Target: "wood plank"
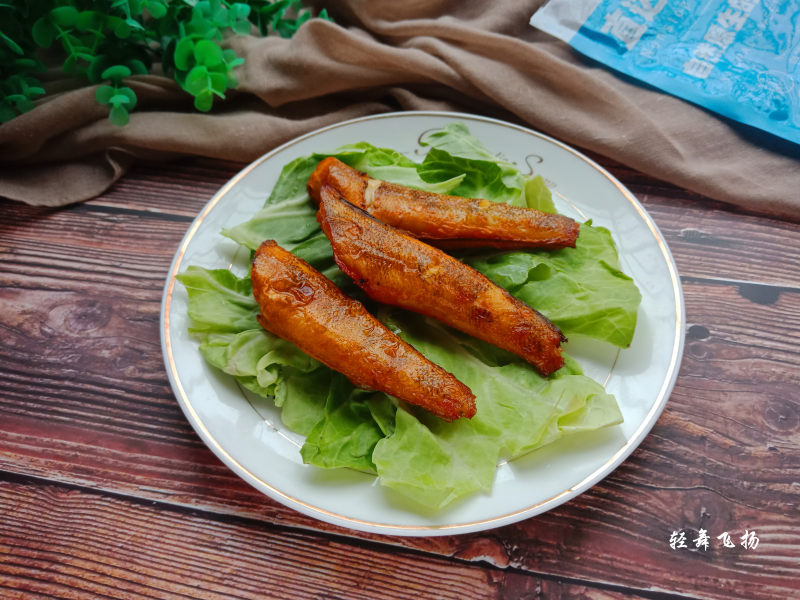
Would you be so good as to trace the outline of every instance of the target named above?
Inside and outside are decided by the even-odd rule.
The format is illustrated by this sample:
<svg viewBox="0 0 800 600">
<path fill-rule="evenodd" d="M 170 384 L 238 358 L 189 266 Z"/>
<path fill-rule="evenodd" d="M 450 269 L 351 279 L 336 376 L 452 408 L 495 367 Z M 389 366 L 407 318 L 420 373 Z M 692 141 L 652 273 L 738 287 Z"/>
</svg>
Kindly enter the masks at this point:
<svg viewBox="0 0 800 600">
<path fill-rule="evenodd" d="M 247 165 L 236 163 L 197 158 L 175 160 L 168 163 L 140 163 L 135 166 L 133 173 L 121 179 L 105 194 L 84 204 L 87 208 L 94 209 L 106 207 L 139 210 L 161 215 L 173 215 L 193 219 L 201 209 L 225 183 Z"/>
<path fill-rule="evenodd" d="M 708 210 L 702 201 L 689 201 L 639 194 L 640 199 L 662 231 L 675 258 L 680 274 L 687 277 L 762 283 L 781 288 L 800 289 L 800 252 L 791 250 L 800 248 L 800 224 L 757 216 L 746 216 L 724 210 Z M 744 285 L 743 292 L 751 291 Z"/>
<path fill-rule="evenodd" d="M 576 576 L 613 585 L 622 584 L 657 593 L 667 589 L 714 598 L 742 589 L 747 597 L 788 597 L 798 561 L 797 506 L 798 407 L 797 401 L 800 295 L 795 291 L 797 266 L 784 247 L 800 246 L 800 228 L 794 225 L 704 209 L 692 201 L 655 196 L 644 199 L 664 230 L 686 280 L 688 328 L 687 350 L 678 384 L 662 419 L 642 446 L 617 472 L 590 492 L 548 514 L 502 530 L 472 536 L 420 539 L 373 538 L 388 543 L 557 576 Z M 158 345 L 158 305 L 164 273 L 192 212 L 179 207 L 205 203 L 187 193 L 178 196 L 175 212 L 139 213 L 102 206 L 55 211 L 10 205 L 0 229 L 0 288 L 2 344 L 0 351 L 0 468 L 183 505 L 302 527 L 337 531 L 270 502 L 237 479 L 202 446 L 185 422 L 167 386 Z M 671 530 L 713 522 L 714 528 L 757 529 L 764 545 L 751 552 L 718 549 L 716 554 L 676 553 L 666 545 Z M 769 296 L 753 296 L 746 287 L 704 280 L 729 277 L 738 270 L 751 281 L 780 284 Z M 744 226 L 768 253 L 750 266 L 748 246 L 731 232 Z M 710 249 L 702 236 L 681 234 L 688 226 L 728 241 L 728 250 Z M 159 178 L 141 184 L 154 197 L 165 201 L 171 192 Z"/>
<path fill-rule="evenodd" d="M 558 597 L 621 598 L 622 594 L 556 582 L 544 582 L 539 578 L 402 551 L 387 551 L 378 547 L 243 521 L 224 519 L 85 492 L 56 485 L 35 485 L 0 480 L 0 585 L 2 598 L 58 597 L 63 599 L 84 598 L 164 599 L 285 598 L 394 598 L 481 599 L 519 597 L 516 592 L 549 589 Z"/>
</svg>

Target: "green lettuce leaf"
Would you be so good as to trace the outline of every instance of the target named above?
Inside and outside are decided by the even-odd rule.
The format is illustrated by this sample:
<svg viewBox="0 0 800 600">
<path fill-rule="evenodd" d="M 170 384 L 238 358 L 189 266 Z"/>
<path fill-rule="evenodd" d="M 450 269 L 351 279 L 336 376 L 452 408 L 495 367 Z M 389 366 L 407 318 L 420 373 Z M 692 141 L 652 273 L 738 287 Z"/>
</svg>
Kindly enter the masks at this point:
<svg viewBox="0 0 800 600">
<path fill-rule="evenodd" d="M 442 194 L 451 193 L 461 182 L 465 175 L 461 173 L 454 173 L 448 177 L 443 177 L 433 181 L 429 181 L 419 176 L 417 164 L 398 152 L 390 149 L 378 148 L 365 142 L 345 146 L 332 155 L 317 154 L 312 157 L 318 162 L 327 156 L 334 156 L 343 162 L 360 171 L 365 172 L 373 178 L 385 180 L 409 187 Z"/>
<path fill-rule="evenodd" d="M 239 278 L 226 269 L 210 270 L 195 266 L 191 266 L 176 278 L 186 287 L 189 299 L 188 312 L 191 322 L 190 332 L 199 342 L 199 351 L 209 364 L 235 377 L 243 387 L 261 396 L 274 396 L 276 405 L 283 408 L 282 418 L 287 427 L 304 435 L 321 417 L 324 397 L 330 385 L 331 372 L 292 344 L 264 330 L 257 321 L 259 308 L 252 294 L 250 277 Z"/>
<path fill-rule="evenodd" d="M 488 149 L 479 139 L 472 135 L 467 126 L 462 123 L 452 123 L 438 130 L 433 131 L 423 136 L 421 141 L 422 145 L 441 150 L 455 157 L 472 160 L 493 162 L 510 174 L 515 174 L 517 170 L 515 165 Z"/>
<path fill-rule="evenodd" d="M 194 266 L 190 266 L 176 278 L 185 286 L 189 299 L 189 316 L 192 322 L 191 333 L 234 333 L 253 328 L 261 328 L 257 321 L 258 305 L 252 293 L 252 286 L 249 278 L 240 279 L 226 269 L 209 270 Z"/>
<path fill-rule="evenodd" d="M 482 198 L 554 212 L 550 194 L 541 177 L 527 177 L 521 174 L 516 165 L 489 150 L 483 143 L 472 135 L 464 124 L 455 123 L 428 134 L 422 138 L 421 143 L 431 148 L 418 168 L 421 177 L 427 181 L 437 181 L 443 178 L 450 178 L 462 172 L 464 179 L 451 193 L 460 196 L 474 198 Z M 531 189 L 525 189 L 529 181 L 535 181 Z"/>
<path fill-rule="evenodd" d="M 393 488 L 424 506 L 439 508 L 464 495 L 490 489 L 497 462 L 501 458 L 516 457 L 584 428 L 595 429 L 620 423 L 623 419 L 613 396 L 607 395 L 601 385 L 584 376 L 573 360 L 550 378 L 543 378 L 528 364 L 516 357 L 500 365 L 485 362 L 473 352 L 473 341 L 467 336 L 449 329 L 434 321 L 399 311 L 380 315 L 389 327 L 431 360 L 450 372 L 471 389 L 476 396 L 477 414 L 470 420 L 461 419 L 448 423 L 414 407 L 398 410 L 394 433 L 378 441 L 372 456 L 383 485 Z"/>
<path fill-rule="evenodd" d="M 417 171 L 417 164 L 394 150 L 379 148 L 363 142 L 343 147 L 331 154 L 317 154 L 296 159 L 285 166 L 263 208 L 248 221 L 221 232 L 226 236 L 254 251 L 264 240 L 271 239 L 292 252 L 304 242 L 313 240 L 315 253 L 321 248 L 320 241 L 328 239 L 315 234 L 321 234 L 316 218 L 316 208 L 306 192 L 306 183 L 319 162 L 327 156 L 333 156 L 352 167 L 367 173 L 373 177 L 436 193 L 449 193 L 465 178 L 463 173 L 428 182 L 421 178 Z M 332 265 L 332 255 L 328 246 L 328 260 Z M 311 259 L 296 253 L 315 266 Z"/>
<path fill-rule="evenodd" d="M 556 208 L 552 199 L 552 195 L 543 178 L 539 175 L 526 179 L 524 188 L 525 204 L 528 208 L 534 209 L 549 213 L 557 213 Z"/>
<path fill-rule="evenodd" d="M 475 432 L 470 425 L 438 433 L 432 430 L 416 417 L 404 409 L 396 412 L 395 432 L 377 443 L 372 455 L 382 484 L 402 494 L 423 507 L 437 509 L 445 506 L 458 499 L 478 491 L 489 492 L 496 468 L 497 444 Z"/>
<path fill-rule="evenodd" d="M 376 445 L 385 435 L 380 423 L 373 417 L 373 410 L 380 414 L 388 410 L 393 412 L 391 400 L 384 394 L 371 392 L 355 388 L 343 375 L 336 374 L 329 389 L 322 416 L 307 436 L 300 453 L 304 462 L 326 468 L 348 467 L 376 474 L 377 470 L 372 460 L 373 451 Z M 371 408 L 371 404 L 383 404 L 383 407 Z"/>
<path fill-rule="evenodd" d="M 468 258 L 467 262 L 494 282 L 510 291 L 513 295 L 540 311 L 568 335 L 582 335 L 606 341 L 620 347 L 629 347 L 633 337 L 641 295 L 633 281 L 621 271 L 615 245 L 608 229 L 587 224 L 582 225 L 576 247 L 553 251 L 541 251 L 510 252 Z"/>
<path fill-rule="evenodd" d="M 493 153 L 471 134 L 465 124 L 455 123 L 428 134 L 421 139 L 422 144 L 432 148 L 419 168 L 425 179 L 435 180 L 439 177 L 452 177 L 454 165 L 458 165 L 463 170 L 464 178 L 457 188 L 453 188 L 452 194 L 466 197 L 487 199 L 506 202 L 551 213 L 556 212 L 551 193 L 541 175 L 526 177 L 520 173 L 516 165 Z"/>
<path fill-rule="evenodd" d="M 262 242 L 269 239 L 274 240 L 280 245 L 290 251 L 319 231 L 319 226 L 316 220 L 316 210 L 303 187 L 303 196 L 287 196 L 284 200 L 268 203 L 249 220 L 229 229 L 223 229 L 222 234 L 252 250 L 256 250 Z"/>
<path fill-rule="evenodd" d="M 461 158 L 433 147 L 427 154 L 424 160 L 417 170 L 421 178 L 432 183 L 444 180 L 450 180 L 459 175 L 463 177 L 459 185 L 452 190 L 452 194 L 463 197 L 486 198 L 499 202 L 524 206 L 524 178 L 520 176 L 512 177 L 500 166 L 493 161 Z"/>
</svg>

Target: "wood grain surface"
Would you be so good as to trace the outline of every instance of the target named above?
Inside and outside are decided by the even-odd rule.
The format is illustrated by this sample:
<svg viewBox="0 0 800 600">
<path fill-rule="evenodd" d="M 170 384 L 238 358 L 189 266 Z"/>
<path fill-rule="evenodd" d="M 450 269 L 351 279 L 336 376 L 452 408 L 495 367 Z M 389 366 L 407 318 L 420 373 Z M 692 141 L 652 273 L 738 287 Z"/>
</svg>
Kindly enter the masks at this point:
<svg viewBox="0 0 800 600">
<path fill-rule="evenodd" d="M 326 525 L 273 502 L 243 483 L 207 450 L 183 417 L 166 380 L 159 343 L 159 313 L 162 287 L 172 256 L 194 215 L 240 166 L 199 160 L 138 167 L 101 198 L 61 210 L 0 203 L 0 548 L 0 597 L 263 597 L 266 589 L 278 589 L 288 597 L 404 597 L 402 581 L 418 582 L 430 597 L 618 598 L 632 594 L 649 598 L 800 598 L 800 409 L 800 224 L 741 213 L 622 168 L 609 165 L 644 203 L 666 237 L 682 277 L 687 312 L 686 349 L 678 380 L 665 412 L 644 442 L 614 473 L 580 497 L 543 515 L 507 527 L 469 535 L 434 538 L 401 538 L 364 534 Z M 671 550 L 668 539 L 674 530 L 684 530 L 690 548 Z M 691 542 L 701 528 L 713 536 L 708 551 L 697 550 Z M 747 530 L 757 532 L 759 547 L 745 550 L 737 539 Z M 730 532 L 736 547 L 723 548 L 716 535 Z"/>
<path fill-rule="evenodd" d="M 72 489 L 62 485 L 40 485 L 0 480 L 0 512 L 7 517 L 0 522 L 0 597 L 22 597 L 21 589 L 41 597 L 79 598 L 88 596 L 106 598 L 290 599 L 309 598 L 433 598 L 445 600 L 540 596 L 549 582 L 536 577 L 403 551 L 392 551 L 373 545 L 292 529 L 251 524 L 239 519 L 210 518 L 206 515 Z M 577 597 L 583 586 L 564 584 L 559 597 Z M 607 591 L 595 598 L 618 598 L 622 595 Z"/>
</svg>

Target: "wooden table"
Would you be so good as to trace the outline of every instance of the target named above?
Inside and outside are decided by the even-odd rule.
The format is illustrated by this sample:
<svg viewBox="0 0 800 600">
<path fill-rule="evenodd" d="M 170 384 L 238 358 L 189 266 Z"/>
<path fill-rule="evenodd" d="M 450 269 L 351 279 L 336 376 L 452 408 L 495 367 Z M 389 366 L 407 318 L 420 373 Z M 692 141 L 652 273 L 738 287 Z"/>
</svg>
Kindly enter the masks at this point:
<svg viewBox="0 0 800 600">
<path fill-rule="evenodd" d="M 660 420 L 638 449 L 614 473 L 583 495 L 541 516 L 495 530 L 451 537 L 402 538 L 363 534 L 320 523 L 277 504 L 248 486 L 216 459 L 188 425 L 168 385 L 159 345 L 159 309 L 163 284 L 173 253 L 192 219 L 212 194 L 242 166 L 201 160 L 138 166 L 102 197 L 63 209 L 35 208 L 3 201 L 0 235 L 0 598 L 594 598 L 800 598 L 800 224 L 744 213 L 596 157 L 637 194 L 665 234 L 682 276 L 687 312 L 686 349 L 676 386 Z M 711 537 L 707 551 L 694 546 L 700 528 Z M 687 548 L 670 547 L 671 534 L 682 530 Z M 741 546 L 745 531 L 757 534 L 757 548 Z M 716 537 L 729 532 L 733 548 Z"/>
</svg>

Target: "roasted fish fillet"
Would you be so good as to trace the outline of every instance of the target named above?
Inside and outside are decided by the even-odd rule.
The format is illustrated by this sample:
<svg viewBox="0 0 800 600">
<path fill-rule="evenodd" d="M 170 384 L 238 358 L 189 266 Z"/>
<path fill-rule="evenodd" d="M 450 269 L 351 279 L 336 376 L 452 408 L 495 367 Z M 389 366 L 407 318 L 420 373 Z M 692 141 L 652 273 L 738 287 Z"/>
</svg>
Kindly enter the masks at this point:
<svg viewBox="0 0 800 600">
<path fill-rule="evenodd" d="M 359 387 L 381 391 L 423 408 L 447 421 L 462 417 L 471 418 L 476 413 L 475 398 L 470 389 L 451 374 L 427 359 L 410 345 L 403 341 L 367 311 L 361 303 L 346 296 L 329 280 L 305 262 L 270 240 L 261 244 L 254 257 L 251 272 L 254 295 L 261 309 L 259 321 L 266 330 L 296 345 L 309 355 L 344 375 Z"/>
<path fill-rule="evenodd" d="M 475 270 L 440 250 L 377 220 L 365 212 L 340 198 L 337 190 L 326 185 L 321 188 L 321 201 L 317 217 L 323 230 L 331 242 L 336 264 L 374 300 L 424 314 L 473 336 L 518 355 L 547 375 L 564 366 L 560 344 L 567 339 L 550 321 Z"/>
<path fill-rule="evenodd" d="M 372 178 L 331 156 L 321 161 L 309 179 L 307 187 L 312 198 L 319 204 L 322 186 L 326 184 L 334 188 L 344 199 L 385 223 L 404 230 L 429 243 L 443 248 L 485 247 L 506 248 L 551 248 L 574 247 L 579 231 L 579 224 L 567 217 L 480 199 L 470 199 L 422 191 Z"/>
</svg>

